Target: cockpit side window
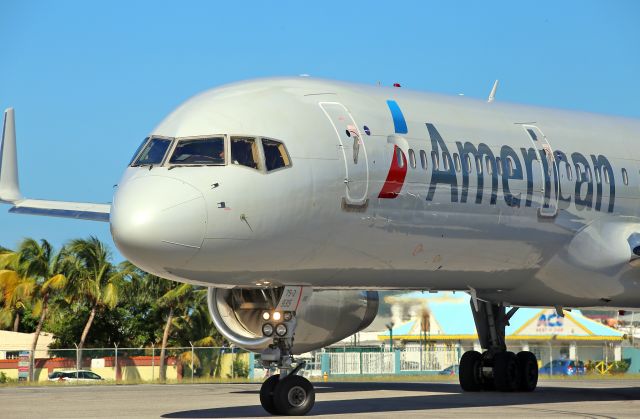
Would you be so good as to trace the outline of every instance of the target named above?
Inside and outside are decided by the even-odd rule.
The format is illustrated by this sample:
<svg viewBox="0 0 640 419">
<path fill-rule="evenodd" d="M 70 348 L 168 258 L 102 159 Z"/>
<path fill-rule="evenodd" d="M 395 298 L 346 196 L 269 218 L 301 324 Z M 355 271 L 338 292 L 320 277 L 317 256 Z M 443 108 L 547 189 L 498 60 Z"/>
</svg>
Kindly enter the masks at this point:
<svg viewBox="0 0 640 419">
<path fill-rule="evenodd" d="M 289 167 L 291 163 L 285 147 L 281 142 L 265 138 L 263 138 L 262 142 L 265 158 L 266 171 L 271 171 L 285 167 Z"/>
<path fill-rule="evenodd" d="M 258 152 L 258 149 L 255 138 L 245 137 L 232 137 L 230 142 L 231 148 L 231 163 L 238 165 L 241 165 L 256 169 L 260 168 L 258 163 L 260 160 Z"/>
<path fill-rule="evenodd" d="M 129 163 L 129 165 L 132 165 L 135 160 L 138 156 L 148 140 L 149 140 L 149 137 L 146 137 L 141 143 L 137 149 L 136 150 Z"/>
<path fill-rule="evenodd" d="M 132 166 L 155 165 L 161 164 L 168 149 L 172 141 L 171 139 L 161 138 L 152 138 L 146 145 Z"/>
<path fill-rule="evenodd" d="M 171 157 L 169 163 L 177 165 L 225 165 L 224 142 L 224 137 L 215 137 L 191 139 L 183 139 L 179 140 Z"/>
</svg>

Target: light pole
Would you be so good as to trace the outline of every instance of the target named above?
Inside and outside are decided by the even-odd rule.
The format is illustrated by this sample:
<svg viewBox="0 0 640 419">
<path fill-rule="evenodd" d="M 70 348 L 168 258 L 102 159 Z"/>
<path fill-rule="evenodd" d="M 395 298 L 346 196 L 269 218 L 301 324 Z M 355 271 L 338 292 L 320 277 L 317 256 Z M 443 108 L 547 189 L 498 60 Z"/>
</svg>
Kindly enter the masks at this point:
<svg viewBox="0 0 640 419">
<path fill-rule="evenodd" d="M 394 323 L 392 322 L 390 322 L 385 325 L 389 331 L 389 338 L 390 352 L 393 352 L 393 329 Z"/>
</svg>

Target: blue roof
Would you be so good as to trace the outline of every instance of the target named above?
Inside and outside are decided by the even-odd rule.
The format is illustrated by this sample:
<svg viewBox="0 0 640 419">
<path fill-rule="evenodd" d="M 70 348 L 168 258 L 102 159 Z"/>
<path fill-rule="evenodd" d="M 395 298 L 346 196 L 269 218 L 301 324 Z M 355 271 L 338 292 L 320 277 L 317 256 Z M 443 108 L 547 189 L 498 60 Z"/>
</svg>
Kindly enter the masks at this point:
<svg viewBox="0 0 640 419">
<path fill-rule="evenodd" d="M 424 302 L 433 317 L 442 330 L 441 335 L 476 335 L 476 331 L 472 313 L 470 309 L 470 296 L 463 292 L 454 293 L 450 292 L 426 293 L 418 291 L 393 296 L 408 301 L 414 300 Z M 566 313 L 565 321 L 570 320 L 576 323 L 579 327 L 572 331 L 572 335 L 614 337 L 620 337 L 624 335 L 622 332 L 585 317 L 578 309 Z M 506 329 L 507 336 L 513 335 L 520 329 L 532 322 L 539 322 L 545 312 L 549 315 L 549 309 L 535 308 L 519 308 L 510 320 L 510 324 Z M 421 319 L 413 319 L 394 328 L 393 334 L 399 336 L 418 334 L 419 327 L 416 323 Z M 386 331 L 379 336 L 388 336 L 390 332 Z"/>
</svg>

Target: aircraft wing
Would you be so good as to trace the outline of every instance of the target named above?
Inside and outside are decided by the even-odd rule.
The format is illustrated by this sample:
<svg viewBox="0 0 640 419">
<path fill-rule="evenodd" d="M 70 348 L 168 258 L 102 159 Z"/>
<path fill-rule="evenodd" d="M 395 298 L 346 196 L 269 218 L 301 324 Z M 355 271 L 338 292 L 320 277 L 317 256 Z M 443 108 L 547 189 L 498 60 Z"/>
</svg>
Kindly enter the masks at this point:
<svg viewBox="0 0 640 419">
<path fill-rule="evenodd" d="M 0 148 L 0 202 L 13 205 L 9 212 L 23 214 L 38 215 L 109 222 L 110 210 L 110 204 L 71 202 L 27 199 L 22 196 L 19 186 L 16 143 L 14 110 L 10 108 L 4 112 L 2 141 Z"/>
</svg>

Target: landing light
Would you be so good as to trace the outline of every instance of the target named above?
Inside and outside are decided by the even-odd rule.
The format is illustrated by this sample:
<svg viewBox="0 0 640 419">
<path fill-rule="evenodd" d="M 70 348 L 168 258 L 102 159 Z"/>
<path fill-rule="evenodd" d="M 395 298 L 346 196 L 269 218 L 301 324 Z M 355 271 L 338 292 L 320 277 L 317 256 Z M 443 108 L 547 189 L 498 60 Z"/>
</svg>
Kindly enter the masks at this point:
<svg viewBox="0 0 640 419">
<path fill-rule="evenodd" d="M 290 321 L 292 318 L 292 313 L 290 312 L 285 312 L 283 316 L 284 321 Z"/>
<path fill-rule="evenodd" d="M 271 336 L 273 333 L 273 326 L 270 324 L 267 323 L 263 325 L 262 328 L 263 335 L 267 336 Z"/>
<path fill-rule="evenodd" d="M 278 321 L 281 319 L 281 313 L 276 311 L 276 312 L 273 313 L 273 320 Z"/>
<path fill-rule="evenodd" d="M 263 311 L 262 318 L 265 320 L 269 320 L 270 318 L 270 316 L 269 312 L 265 311 L 264 313 Z"/>
<path fill-rule="evenodd" d="M 281 337 L 285 336 L 287 333 L 287 329 L 286 325 L 282 324 L 278 324 L 275 330 L 277 335 Z"/>
</svg>

